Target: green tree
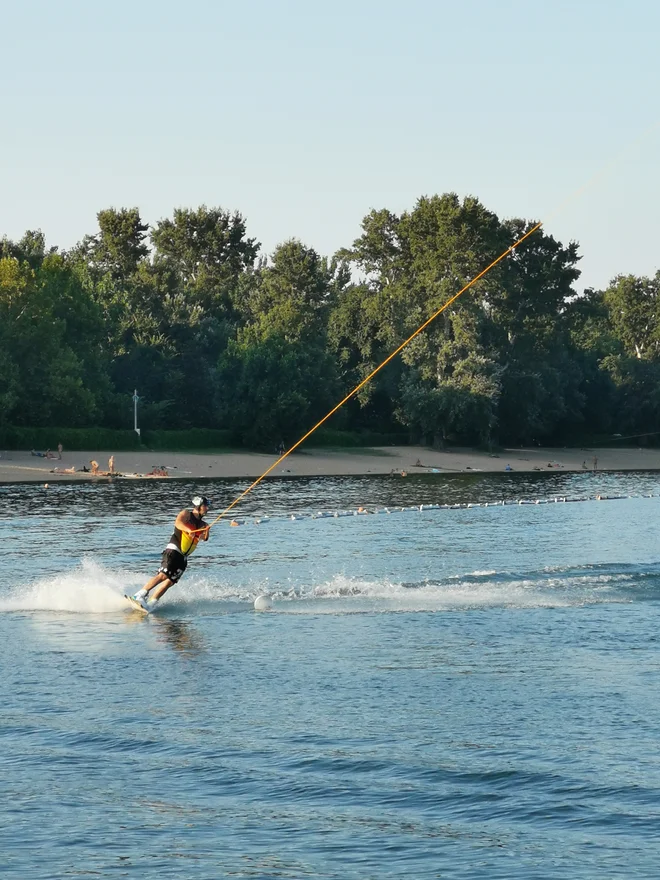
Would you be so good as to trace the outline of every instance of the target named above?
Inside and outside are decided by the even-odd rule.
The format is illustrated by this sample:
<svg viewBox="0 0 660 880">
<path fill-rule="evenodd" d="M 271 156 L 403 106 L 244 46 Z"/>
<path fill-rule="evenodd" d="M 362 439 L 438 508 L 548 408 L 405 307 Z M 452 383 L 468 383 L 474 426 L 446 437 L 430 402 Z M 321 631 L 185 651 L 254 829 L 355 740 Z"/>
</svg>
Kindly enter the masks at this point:
<svg viewBox="0 0 660 880">
<path fill-rule="evenodd" d="M 269 262 L 264 262 L 249 277 L 240 299 L 245 325 L 229 343 L 219 362 L 217 381 L 220 424 L 232 427 L 241 441 L 253 445 L 275 447 L 281 439 L 293 440 L 307 429 L 335 403 L 340 389 L 333 358 L 327 352 L 327 316 L 333 300 L 349 281 L 349 272 L 340 260 L 329 261 L 298 241 L 292 240 L 278 246 Z"/>
<path fill-rule="evenodd" d="M 86 424 L 93 424 L 94 420 L 102 416 L 112 404 L 112 390 L 110 378 L 110 357 L 106 342 L 106 331 L 102 309 L 61 254 L 51 253 L 46 255 L 36 275 L 36 281 L 49 311 L 61 329 L 61 344 L 73 353 L 80 368 L 80 375 L 83 385 L 93 396 L 92 410 L 86 419 Z"/>
<path fill-rule="evenodd" d="M 580 275 L 577 265 L 580 259 L 576 243 L 563 244 L 541 229 L 528 238 L 499 266 L 488 298 L 489 330 L 490 343 L 500 352 L 499 359 L 503 367 L 499 417 L 500 438 L 508 442 L 552 442 L 565 431 L 578 429 L 582 422 L 585 403 L 585 379 L 580 361 L 576 358 L 571 339 L 570 309 L 576 295 L 573 285 Z M 533 225 L 520 219 L 503 223 L 509 241 L 518 240 Z"/>
<path fill-rule="evenodd" d="M 401 402 L 398 414 L 400 421 L 412 429 L 414 438 L 440 447 L 448 439 L 489 444 L 498 419 L 498 406 L 501 388 L 501 368 L 494 362 L 483 356 L 472 356 L 462 360 L 447 381 L 437 385 L 426 381 L 413 371 L 408 372 L 402 382 Z"/>
<path fill-rule="evenodd" d="M 621 354 L 605 356 L 600 366 L 613 384 L 611 427 L 617 433 L 625 435 L 660 433 L 660 362 Z"/>
<path fill-rule="evenodd" d="M 20 382 L 20 375 L 18 367 L 8 350 L 4 332 L 0 329 L 0 427 L 10 424 L 16 416 L 22 390 Z"/>
<path fill-rule="evenodd" d="M 399 217 L 387 211 L 374 211 L 363 220 L 363 233 L 347 255 L 366 279 L 344 295 L 332 315 L 330 337 L 342 363 L 357 372 L 351 379 L 365 375 L 503 249 L 504 233 L 496 216 L 472 197 L 461 201 L 452 193 L 419 200 L 413 210 Z M 464 298 L 432 324 L 403 351 L 399 365 L 391 367 L 360 398 L 365 407 L 380 392 L 391 399 L 398 418 L 415 434 L 438 439 L 458 431 L 463 436 L 476 430 L 475 436 L 489 435 L 493 427 L 499 392 L 499 367 L 482 342 L 488 317 L 481 305 L 489 287 L 484 282 L 474 298 Z M 478 427 L 474 413 L 487 413 Z"/>
<path fill-rule="evenodd" d="M 42 232 L 29 229 L 19 241 L 0 240 L 0 421 L 4 424 L 127 425 L 132 389 L 140 389 L 147 423 L 156 426 L 231 427 L 240 442 L 272 448 L 280 439 L 295 440 L 444 303 L 532 225 L 523 219 L 501 220 L 476 199 L 447 194 L 421 198 L 400 216 L 386 209 L 369 212 L 354 245 L 329 260 L 296 239 L 284 242 L 266 259 L 241 215 L 216 208 L 181 209 L 154 226 L 149 250 L 148 229 L 136 208 L 107 209 L 98 213 L 98 231 L 63 256 L 47 246 Z M 405 424 L 412 438 L 435 442 L 564 442 L 583 432 L 645 433 L 660 429 L 660 313 L 657 307 L 660 277 L 617 276 L 606 290 L 575 295 L 579 258 L 577 243 L 565 245 L 539 229 L 437 319 L 342 410 L 344 424 L 386 431 Z"/>
<path fill-rule="evenodd" d="M 327 412 L 336 401 L 338 388 L 332 381 L 332 361 L 328 355 L 313 349 L 301 342 L 291 342 L 274 333 L 260 339 L 248 331 L 240 333 L 238 340 L 231 340 L 218 365 L 216 398 L 220 423 L 231 428 L 236 439 L 249 446 L 274 450 L 281 439 L 288 443 L 297 439 Z"/>
<path fill-rule="evenodd" d="M 581 402 L 563 328 L 563 312 L 575 293 L 572 285 L 579 275 L 577 245 L 566 246 L 538 231 L 409 344 L 401 355 L 400 390 L 387 389 L 389 397 L 396 401 L 396 416 L 416 434 L 437 439 L 451 435 L 485 442 L 498 433 L 500 437 L 529 437 L 542 433 L 549 436 L 564 419 L 578 418 Z M 502 222 L 475 198 L 460 199 L 454 194 L 419 199 L 413 210 L 398 217 L 387 211 L 373 211 L 363 221 L 363 233 L 348 255 L 366 280 L 342 296 L 330 319 L 330 339 L 342 363 L 363 375 L 532 226 L 521 220 Z M 393 369 L 361 397 L 365 405 L 379 386 L 382 392 L 394 374 Z M 533 387 L 535 395 L 520 397 L 520 383 Z M 557 406 L 548 405 L 559 394 Z"/>
<path fill-rule="evenodd" d="M 296 240 L 290 240 L 278 246 L 269 261 L 261 266 L 252 277 L 252 285 L 247 296 L 242 297 L 246 321 L 257 329 L 258 335 L 264 337 L 274 333 L 292 342 L 303 340 L 316 343 L 327 334 L 328 312 L 339 293 L 350 282 L 350 273 L 345 263 L 337 259 L 330 261 Z"/>
<path fill-rule="evenodd" d="M 66 341 L 66 320 L 56 316 L 47 288 L 27 263 L 20 263 L 16 258 L 5 258 L 0 261 L 0 321 L 1 345 L 8 357 L 11 374 L 11 387 L 4 392 L 13 396 L 15 401 L 11 415 L 13 423 L 21 425 L 93 425 L 98 416 L 94 393 L 85 384 L 84 366 Z"/>
<path fill-rule="evenodd" d="M 13 257 L 28 264 L 33 270 L 37 270 L 41 265 L 47 253 L 45 237 L 41 230 L 28 230 L 18 242 L 13 242 L 5 237 L 0 242 L 0 258 L 7 257 Z M 52 247 L 48 253 L 54 253 L 57 249 Z"/>
<path fill-rule="evenodd" d="M 179 289 L 185 290 L 192 300 L 206 307 L 230 309 L 231 299 L 241 274 L 252 267 L 258 254 L 259 246 L 255 239 L 247 237 L 245 219 L 237 212 L 232 214 L 220 208 L 209 208 L 202 206 L 196 210 L 176 209 L 172 219 L 161 220 L 153 230 L 151 236 L 155 249 L 155 263 L 158 268 L 174 273 L 179 283 Z"/>
<path fill-rule="evenodd" d="M 392 340 L 392 328 L 382 316 L 387 304 L 387 291 L 381 291 L 366 283 L 347 285 L 339 292 L 328 316 L 328 349 L 333 355 L 342 383 L 345 394 L 365 378 L 384 360 L 394 347 Z M 362 387 L 357 396 L 346 405 L 346 412 L 350 417 L 351 425 L 376 430 L 391 431 L 396 425 L 394 411 L 397 404 L 403 367 L 401 359 L 395 358 L 373 380 Z"/>
<path fill-rule="evenodd" d="M 603 298 L 615 336 L 620 340 L 626 353 L 641 360 L 656 360 L 660 354 L 660 270 L 653 279 L 629 275 L 616 277 L 606 291 Z"/>
<path fill-rule="evenodd" d="M 100 310 L 104 330 L 103 353 L 100 359 L 106 361 L 113 388 L 109 401 L 108 422 L 114 426 L 126 423 L 127 415 L 117 421 L 117 413 L 130 413 L 130 398 L 137 383 L 147 397 L 157 396 L 168 383 L 168 367 L 172 357 L 172 347 L 167 330 L 166 301 L 172 290 L 154 271 L 148 258 L 149 251 L 147 240 L 148 225 L 143 223 L 137 208 L 109 209 L 98 212 L 99 233 L 87 237 L 67 255 L 67 262 L 95 307 Z"/>
<path fill-rule="evenodd" d="M 77 254 L 87 263 L 97 278 L 107 274 L 115 280 L 125 280 L 137 270 L 139 264 L 147 255 L 149 251 L 146 241 L 149 227 L 142 222 L 138 207 L 117 209 L 111 208 L 97 212 L 99 232 L 92 236 L 86 236 L 76 250 Z"/>
<path fill-rule="evenodd" d="M 366 280 L 341 297 L 330 321 L 330 338 L 350 382 L 364 378 L 384 357 L 465 284 L 499 250 L 501 237 L 496 216 L 485 209 L 477 199 L 467 198 L 461 202 L 454 193 L 419 199 L 414 209 L 398 217 L 387 210 L 373 211 L 363 220 L 361 236 L 346 255 Z M 464 300 L 445 314 L 404 350 L 400 362 L 389 367 L 359 395 L 363 407 L 378 407 L 381 418 L 387 418 L 386 398 L 413 431 L 440 436 L 446 432 L 442 424 L 412 424 L 411 414 L 418 409 L 409 406 L 399 407 L 399 383 L 410 400 L 412 382 L 426 383 L 426 392 L 445 382 L 451 384 L 454 370 L 458 368 L 461 378 L 456 381 L 463 387 L 473 373 L 466 367 L 461 375 L 460 361 L 473 356 L 489 359 L 479 340 L 481 315 L 474 301 Z M 438 418 L 443 418 L 447 408 L 435 407 Z"/>
</svg>

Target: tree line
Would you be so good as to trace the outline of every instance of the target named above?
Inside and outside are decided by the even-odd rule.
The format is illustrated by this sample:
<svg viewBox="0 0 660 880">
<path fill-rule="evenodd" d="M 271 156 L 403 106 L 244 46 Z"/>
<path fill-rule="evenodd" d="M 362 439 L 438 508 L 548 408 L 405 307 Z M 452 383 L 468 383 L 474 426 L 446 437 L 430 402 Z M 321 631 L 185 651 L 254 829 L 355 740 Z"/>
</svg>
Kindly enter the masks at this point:
<svg viewBox="0 0 660 880">
<path fill-rule="evenodd" d="M 377 365 L 424 320 L 534 224 L 520 219 L 502 220 L 473 196 L 462 200 L 452 193 L 420 198 L 410 212 L 372 211 L 363 219 L 359 239 L 329 259 L 294 238 L 265 255 L 240 213 L 217 208 L 179 209 L 149 228 L 136 208 L 106 209 L 98 213 L 98 230 L 67 251 L 48 246 L 41 231 L 27 231 L 19 241 L 0 241 L 0 426 L 131 428 L 133 389 L 142 397 L 142 424 L 151 429 L 225 428 L 236 442 L 257 449 L 295 440 Z M 413 342 L 333 418 L 332 427 L 353 431 L 406 432 L 412 441 L 433 444 L 567 443 L 584 436 L 660 432 L 660 277 L 617 276 L 606 289 L 575 294 L 580 256 L 577 243 L 563 244 L 541 229 L 519 246 Z"/>
</svg>

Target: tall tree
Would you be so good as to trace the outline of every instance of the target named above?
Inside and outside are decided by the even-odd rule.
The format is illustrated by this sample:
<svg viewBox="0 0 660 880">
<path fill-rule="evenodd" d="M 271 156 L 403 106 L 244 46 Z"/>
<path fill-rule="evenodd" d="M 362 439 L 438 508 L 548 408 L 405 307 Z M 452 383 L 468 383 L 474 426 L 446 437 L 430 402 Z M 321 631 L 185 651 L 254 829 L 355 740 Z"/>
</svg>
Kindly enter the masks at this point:
<svg viewBox="0 0 660 880">
<path fill-rule="evenodd" d="M 640 360 L 656 360 L 660 355 L 660 270 L 654 278 L 638 277 L 631 275 L 617 276 L 604 293 L 604 300 L 615 335 L 622 343 L 626 352 Z"/>
<path fill-rule="evenodd" d="M 242 292 L 241 302 L 245 324 L 219 360 L 217 382 L 217 399 L 221 421 L 232 424 L 243 442 L 274 447 L 282 439 L 290 440 L 306 429 L 329 409 L 339 393 L 340 388 L 333 359 L 327 352 L 327 313 L 334 299 L 350 279 L 348 270 L 340 260 L 328 261 L 298 241 L 292 240 L 279 246 L 268 263 L 263 263 L 251 277 L 251 286 Z"/>
<path fill-rule="evenodd" d="M 16 258 L 0 259 L 0 346 L 6 353 L 10 378 L 3 394 L 14 400 L 11 416 L 14 425 L 93 425 L 99 416 L 94 391 L 85 384 L 85 370 L 82 362 L 66 339 L 67 332 L 66 319 L 57 316 L 47 288 L 27 263 L 20 263 Z"/>
<path fill-rule="evenodd" d="M 196 210 L 176 209 L 172 219 L 161 220 L 153 230 L 151 236 L 155 249 L 155 262 L 158 267 L 172 271 L 179 280 L 181 286 L 197 301 L 206 307 L 228 307 L 238 279 L 244 271 L 252 267 L 259 251 L 259 243 L 253 238 L 247 237 L 245 220 L 238 212 L 230 213 L 220 208 L 209 208 L 202 206 Z"/>
<path fill-rule="evenodd" d="M 344 363 L 357 362 L 359 351 L 370 356 L 357 371 L 359 375 L 369 370 L 445 302 L 500 250 L 503 234 L 496 216 L 471 197 L 461 202 L 455 194 L 420 199 L 413 210 L 399 217 L 387 211 L 374 211 L 363 220 L 363 233 L 348 254 L 366 280 L 343 299 L 332 318 L 331 337 Z M 449 416 L 455 425 L 457 408 L 444 405 L 450 399 L 469 398 L 472 383 L 475 396 L 491 395 L 491 409 L 499 393 L 498 367 L 482 346 L 482 326 L 486 318 L 477 298 L 460 301 L 404 350 L 398 372 L 402 382 L 401 390 L 388 395 L 402 398 L 397 410 L 400 419 L 415 433 L 438 438 L 447 434 Z M 370 396 L 386 389 L 396 372 L 390 369 L 361 399 L 367 405 Z M 447 394 L 438 395 L 433 392 L 446 385 Z M 371 329 L 366 339 L 364 318 Z M 484 382 L 484 371 L 490 371 L 490 378 Z M 428 401 L 428 410 L 420 401 Z"/>
<path fill-rule="evenodd" d="M 269 261 L 261 266 L 254 276 L 250 291 L 242 300 L 246 321 L 259 329 L 259 334 L 263 336 L 276 333 L 291 341 L 305 340 L 315 344 L 322 343 L 327 332 L 328 312 L 341 291 L 350 282 L 350 272 L 345 263 L 337 259 L 330 261 L 296 240 L 290 240 L 278 246 Z"/>
<path fill-rule="evenodd" d="M 280 441 L 291 442 L 311 427 L 337 401 L 338 387 L 334 380 L 332 359 L 324 352 L 298 341 L 291 342 L 275 332 L 259 338 L 251 329 L 240 333 L 238 339 L 230 341 L 218 364 L 216 401 L 219 421 L 223 426 L 231 428 L 237 440 L 249 446 L 274 450 Z"/>
<path fill-rule="evenodd" d="M 439 437 L 451 435 L 485 441 L 498 430 L 500 436 L 526 437 L 553 430 L 561 419 L 575 416 L 581 402 L 573 381 L 562 383 L 550 363 L 564 343 L 561 330 L 563 310 L 574 294 L 572 284 L 577 277 L 577 245 L 565 246 L 539 231 L 434 322 L 403 351 L 398 416 L 416 435 Z M 413 210 L 398 217 L 387 211 L 372 212 L 363 223 L 363 234 L 348 254 L 367 279 L 344 298 L 331 319 L 331 338 L 343 362 L 356 363 L 358 350 L 369 357 L 362 369 L 370 369 L 383 357 L 532 225 L 520 220 L 502 222 L 475 198 L 460 200 L 454 193 L 420 199 Z M 533 385 L 541 401 L 566 393 L 554 410 L 541 402 L 527 413 L 509 404 L 521 382 Z M 568 359 L 558 358 L 567 369 Z M 385 377 L 378 382 L 382 390 Z"/>
<path fill-rule="evenodd" d="M 108 274 L 114 281 L 124 281 L 136 271 L 140 262 L 147 256 L 149 249 L 146 242 L 149 226 L 142 222 L 138 207 L 117 209 L 110 208 L 98 212 L 97 217 L 99 232 L 94 235 L 85 237 L 72 254 L 82 257 L 97 278 Z"/>
</svg>

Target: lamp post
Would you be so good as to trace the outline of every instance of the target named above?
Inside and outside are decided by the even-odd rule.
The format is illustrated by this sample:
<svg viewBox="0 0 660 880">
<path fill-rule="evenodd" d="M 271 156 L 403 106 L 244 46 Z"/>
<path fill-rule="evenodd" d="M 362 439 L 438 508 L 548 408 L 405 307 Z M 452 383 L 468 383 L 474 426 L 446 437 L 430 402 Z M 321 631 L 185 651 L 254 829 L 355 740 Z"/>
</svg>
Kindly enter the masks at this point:
<svg viewBox="0 0 660 880">
<path fill-rule="evenodd" d="M 134 394 L 132 398 L 134 403 L 134 430 L 137 434 L 139 438 L 141 433 L 139 427 L 138 427 L 137 406 L 139 399 L 140 399 L 137 393 L 137 389 L 135 389 Z"/>
</svg>

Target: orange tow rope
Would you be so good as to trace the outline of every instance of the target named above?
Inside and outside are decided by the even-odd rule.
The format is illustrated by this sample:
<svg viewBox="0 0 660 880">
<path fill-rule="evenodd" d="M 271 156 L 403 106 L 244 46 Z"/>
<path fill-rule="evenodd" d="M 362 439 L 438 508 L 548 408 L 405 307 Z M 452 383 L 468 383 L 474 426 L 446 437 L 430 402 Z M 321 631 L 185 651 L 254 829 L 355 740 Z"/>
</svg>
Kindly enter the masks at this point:
<svg viewBox="0 0 660 880">
<path fill-rule="evenodd" d="M 222 511 L 210 525 L 209 528 L 217 523 L 225 516 L 269 474 L 349 400 L 353 397 L 381 370 L 417 336 L 421 333 L 441 314 L 469 289 L 524 241 L 541 228 L 543 222 L 538 222 L 479 273 L 470 280 L 463 288 L 440 307 L 367 376 L 318 422 L 282 455 L 250 485 L 232 501 L 230 505 Z"/>
</svg>

